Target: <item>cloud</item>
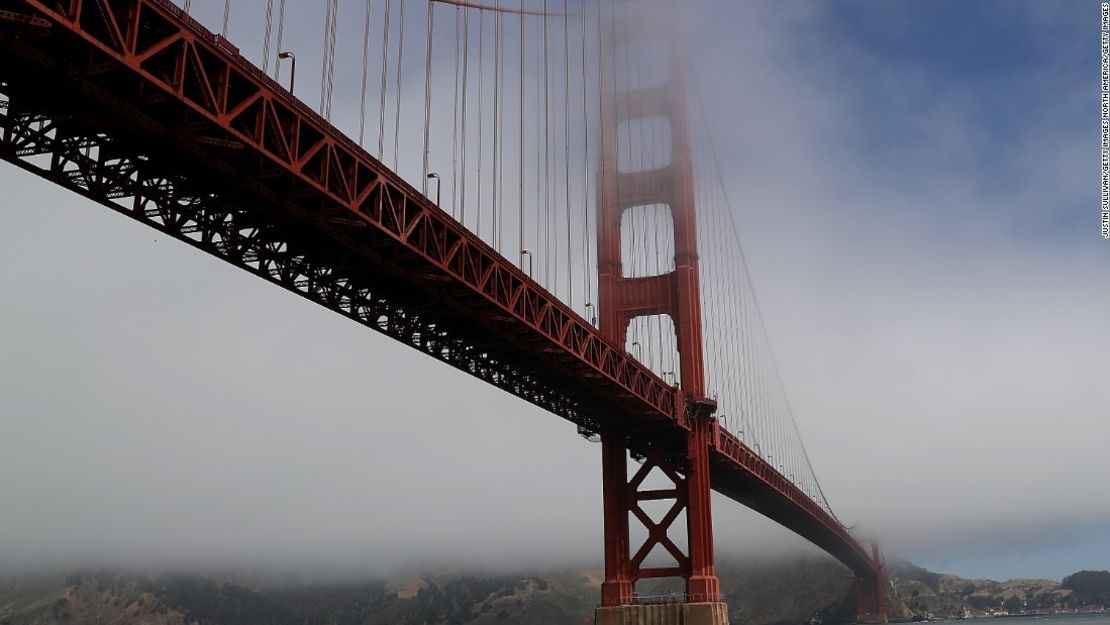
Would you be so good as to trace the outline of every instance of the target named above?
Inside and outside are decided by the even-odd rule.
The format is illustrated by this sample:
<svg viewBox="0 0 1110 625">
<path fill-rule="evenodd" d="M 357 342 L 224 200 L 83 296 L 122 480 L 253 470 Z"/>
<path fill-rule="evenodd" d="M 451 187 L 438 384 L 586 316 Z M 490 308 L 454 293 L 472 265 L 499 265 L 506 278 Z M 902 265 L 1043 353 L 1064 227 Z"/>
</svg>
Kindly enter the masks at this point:
<svg viewBox="0 0 1110 625">
<path fill-rule="evenodd" d="M 1109 371 L 1110 330 L 1100 321 L 1110 301 L 1105 271 L 1108 250 L 1097 241 L 1093 176 L 1092 125 L 1077 117 L 1060 118 L 1061 110 L 1084 111 L 1087 91 L 1059 77 L 1059 61 L 1013 71 L 1038 81 L 1021 91 L 1054 87 L 1054 98 L 1011 102 L 1027 114 L 1013 135 L 1001 134 L 981 108 L 985 93 L 885 58 L 844 40 L 845 33 L 812 31 L 838 9 L 783 16 L 752 2 L 737 22 L 762 25 L 706 53 L 723 61 L 703 68 L 713 119 L 734 119 L 735 133 L 723 135 L 733 200 L 770 330 L 805 439 L 829 497 L 845 519 L 883 537 L 889 549 L 919 558 L 942 557 L 977 541 L 1008 551 L 990 539 L 1001 530 L 1033 542 L 1047 526 L 1058 530 L 1110 520 L 1110 504 L 1093 495 L 1110 470 L 1102 444 L 1110 433 L 1103 387 Z M 1017 574 L 1010 561 L 994 575 Z M 827 52 L 820 58 L 801 54 L 815 48 Z"/>
</svg>

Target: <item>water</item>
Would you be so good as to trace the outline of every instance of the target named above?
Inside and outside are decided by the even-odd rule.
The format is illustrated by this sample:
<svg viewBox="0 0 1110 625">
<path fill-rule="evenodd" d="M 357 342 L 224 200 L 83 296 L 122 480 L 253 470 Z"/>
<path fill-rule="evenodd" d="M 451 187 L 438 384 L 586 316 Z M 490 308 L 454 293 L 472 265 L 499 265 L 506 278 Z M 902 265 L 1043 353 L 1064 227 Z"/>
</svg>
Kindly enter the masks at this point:
<svg viewBox="0 0 1110 625">
<path fill-rule="evenodd" d="M 993 625 L 1110 625 L 1110 612 L 1089 614 L 1066 614 L 1042 615 L 1022 617 L 1003 617 L 978 620 L 980 622 L 988 622 Z"/>
</svg>

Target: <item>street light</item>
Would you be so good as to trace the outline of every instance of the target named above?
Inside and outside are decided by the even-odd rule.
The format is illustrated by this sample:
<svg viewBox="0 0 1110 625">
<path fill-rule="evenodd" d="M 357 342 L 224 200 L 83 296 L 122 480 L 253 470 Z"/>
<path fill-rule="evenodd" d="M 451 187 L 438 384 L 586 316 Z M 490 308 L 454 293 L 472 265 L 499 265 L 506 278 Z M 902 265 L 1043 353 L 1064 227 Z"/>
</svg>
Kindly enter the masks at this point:
<svg viewBox="0 0 1110 625">
<path fill-rule="evenodd" d="M 289 88 L 289 92 L 292 94 L 294 90 L 295 83 L 296 63 L 296 57 L 294 53 L 289 51 L 283 51 L 278 54 L 278 61 L 289 59 L 291 63 L 291 71 Z"/>
<path fill-rule="evenodd" d="M 427 174 L 427 179 L 434 179 L 436 182 L 436 204 L 438 208 L 440 205 L 440 200 L 441 180 L 439 174 L 434 172 Z"/>
<path fill-rule="evenodd" d="M 524 258 L 526 255 L 528 258 L 528 268 L 527 272 L 529 277 L 533 276 L 532 275 L 532 264 L 533 264 L 531 251 L 527 249 L 522 249 L 520 253 L 520 263 L 522 271 Z"/>
</svg>

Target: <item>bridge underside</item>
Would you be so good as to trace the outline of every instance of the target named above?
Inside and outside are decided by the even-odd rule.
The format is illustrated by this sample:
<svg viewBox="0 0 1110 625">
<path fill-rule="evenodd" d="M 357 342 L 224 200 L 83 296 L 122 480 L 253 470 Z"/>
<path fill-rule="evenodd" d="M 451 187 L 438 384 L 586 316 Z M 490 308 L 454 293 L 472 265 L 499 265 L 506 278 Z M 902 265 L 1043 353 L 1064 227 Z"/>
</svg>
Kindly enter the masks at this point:
<svg viewBox="0 0 1110 625">
<path fill-rule="evenodd" d="M 325 209 L 319 190 L 260 162 L 260 157 L 200 122 L 179 102 L 150 92 L 149 86 L 107 60 L 99 63 L 57 29 L 38 29 L 31 25 L 19 37 L 0 30 L 0 132 L 0 158 L 213 255 L 594 431 L 608 422 L 644 426 L 666 417 L 630 407 L 628 391 L 616 387 L 551 341 L 402 244 L 367 225 Z M 86 58 L 84 65 L 55 60 Z M 0 1 L 0 11 L 18 3 Z"/>
<path fill-rule="evenodd" d="M 167 4 L 154 0 L 118 0 L 112 6 L 132 5 L 157 14 L 156 27 L 114 30 L 109 21 L 67 25 L 50 13 L 81 2 L 0 1 L 0 158 L 193 246 L 524 399 L 593 432 L 618 430 L 626 433 L 625 446 L 637 455 L 658 454 L 682 472 L 689 421 L 681 394 L 628 357 L 506 261 L 491 261 L 491 251 L 466 235 L 425 198 L 367 155 L 341 156 L 354 149 L 326 133 L 334 131 L 321 122 L 311 131 L 327 155 L 320 162 L 302 145 L 295 167 L 284 164 L 262 144 L 253 145 L 225 107 L 221 114 L 206 112 L 195 102 L 208 87 L 182 85 L 176 94 L 122 60 L 129 54 L 110 52 L 96 40 L 126 39 L 136 49 L 147 31 L 176 26 Z M 871 555 L 826 512 L 732 435 L 716 427 L 709 439 L 712 488 L 786 526 L 831 553 L 865 580 L 879 575 Z M 336 186 L 319 180 L 338 170 L 370 172 L 373 182 L 346 185 L 359 206 L 345 205 Z M 211 40 L 185 33 L 190 45 L 209 50 L 177 69 L 215 70 L 222 53 Z M 278 107 L 284 102 L 302 127 L 309 115 L 264 87 L 274 118 L 288 120 Z M 674 448 L 658 449 L 657 440 L 674 440 Z M 270 123 L 260 112 L 257 125 Z"/>
</svg>

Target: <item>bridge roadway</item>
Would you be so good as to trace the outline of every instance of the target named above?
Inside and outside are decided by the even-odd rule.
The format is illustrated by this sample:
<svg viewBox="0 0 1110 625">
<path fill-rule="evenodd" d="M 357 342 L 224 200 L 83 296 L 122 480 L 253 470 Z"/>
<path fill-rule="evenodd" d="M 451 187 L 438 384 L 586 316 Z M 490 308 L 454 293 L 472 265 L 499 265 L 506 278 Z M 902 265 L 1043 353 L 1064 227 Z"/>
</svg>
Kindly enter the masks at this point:
<svg viewBox="0 0 1110 625">
<path fill-rule="evenodd" d="M 689 416 L 684 395 L 599 334 L 593 326 L 242 57 L 233 45 L 209 31 L 167 0 L 0 0 L 0 155 L 9 162 L 189 244 L 505 390 L 595 433 L 614 427 L 648 433 L 673 432 L 675 466 L 680 468 Z M 711 488 L 805 537 L 847 565 L 862 582 L 876 582 L 880 568 L 869 553 L 838 521 L 733 435 L 714 425 L 711 441 Z M 627 442 L 633 455 L 647 452 L 634 433 Z"/>
</svg>

